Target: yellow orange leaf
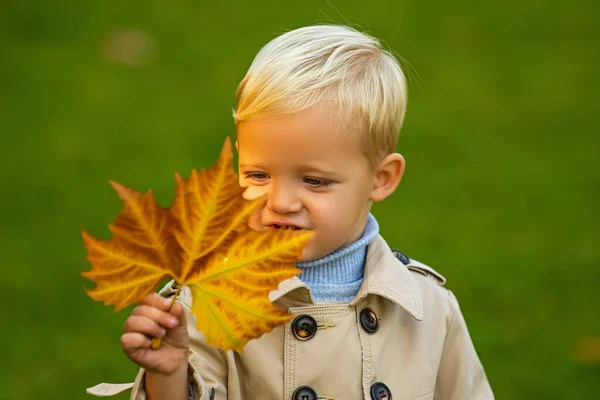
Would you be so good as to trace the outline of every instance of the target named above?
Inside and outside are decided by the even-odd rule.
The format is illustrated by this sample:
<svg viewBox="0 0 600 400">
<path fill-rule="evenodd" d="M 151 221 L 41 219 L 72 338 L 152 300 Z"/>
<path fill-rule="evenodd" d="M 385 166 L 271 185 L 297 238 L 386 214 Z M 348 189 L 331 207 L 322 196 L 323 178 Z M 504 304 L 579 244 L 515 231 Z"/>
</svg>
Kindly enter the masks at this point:
<svg viewBox="0 0 600 400">
<path fill-rule="evenodd" d="M 227 247 L 214 252 L 205 268 L 200 269 L 198 274 L 189 285 L 194 299 L 192 310 L 197 317 L 197 328 L 204 333 L 208 341 L 222 348 L 231 348 L 239 352 L 246 342 L 290 320 L 289 314 L 275 306 L 268 300 L 268 293 L 277 288 L 279 282 L 301 272 L 292 264 L 299 258 L 303 245 L 311 236 L 309 232 L 301 233 L 288 230 L 275 231 L 270 234 L 252 232 L 238 238 Z"/>
<path fill-rule="evenodd" d="M 216 166 L 207 171 L 201 170 L 198 174 L 194 169 L 187 180 L 176 174 L 176 196 L 173 204 L 170 209 L 173 233 L 182 249 L 181 274 L 175 278 L 179 283 L 186 284 L 193 267 L 197 261 L 220 245 L 233 233 L 240 230 L 248 231 L 247 223 L 248 219 L 259 203 L 255 201 L 250 202 L 243 199 L 242 194 L 244 189 L 239 186 L 237 175 L 232 168 L 233 155 L 229 139 L 227 139 Z"/>
<path fill-rule="evenodd" d="M 160 281 L 168 277 L 175 279 L 181 285 L 189 285 L 193 297 L 192 312 L 196 315 L 197 328 L 205 334 L 208 342 L 220 348 L 241 351 L 248 340 L 256 338 L 289 320 L 291 316 L 269 302 L 268 293 L 276 288 L 280 282 L 300 273 L 294 264 L 299 258 L 305 244 L 312 236 L 312 232 L 271 229 L 259 233 L 249 228 L 248 220 L 261 204 L 262 199 L 245 200 L 236 174 L 232 168 L 233 154 L 227 138 L 216 166 L 207 170 L 193 171 L 187 180 L 176 174 L 176 195 L 172 206 L 165 210 L 156 204 L 151 191 L 143 194 L 115 183 L 111 183 L 123 201 L 124 207 L 111 228 L 113 236 L 110 240 L 102 241 L 82 232 L 92 269 L 82 274 L 97 283 L 97 288 L 87 291 L 91 297 L 119 309 L 138 301 L 156 289 Z"/>
<path fill-rule="evenodd" d="M 113 235 L 111 240 L 101 241 L 90 236 L 84 230 L 82 233 L 89 260 L 92 264 L 92 269 L 83 273 L 84 276 L 97 282 L 97 288 L 86 291 L 94 300 L 103 300 L 106 305 L 114 305 L 117 311 L 140 300 L 149 293 L 155 290 L 160 281 L 171 275 L 173 270 L 177 270 L 179 265 L 177 246 L 168 227 L 168 212 L 155 203 L 152 191 L 143 194 L 115 183 L 110 183 L 123 201 L 124 207 L 110 229 Z"/>
</svg>

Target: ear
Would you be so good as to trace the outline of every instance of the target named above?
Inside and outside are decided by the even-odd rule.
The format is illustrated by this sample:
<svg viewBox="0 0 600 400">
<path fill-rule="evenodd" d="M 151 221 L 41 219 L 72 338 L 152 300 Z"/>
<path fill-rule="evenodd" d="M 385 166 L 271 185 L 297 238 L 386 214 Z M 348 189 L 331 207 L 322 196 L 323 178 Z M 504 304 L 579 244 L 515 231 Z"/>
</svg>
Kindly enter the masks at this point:
<svg viewBox="0 0 600 400">
<path fill-rule="evenodd" d="M 405 167 L 405 159 L 401 154 L 393 153 L 387 156 L 382 160 L 377 168 L 373 186 L 370 197 L 373 202 L 378 202 L 383 200 L 393 193 L 398 186 L 402 178 Z"/>
</svg>

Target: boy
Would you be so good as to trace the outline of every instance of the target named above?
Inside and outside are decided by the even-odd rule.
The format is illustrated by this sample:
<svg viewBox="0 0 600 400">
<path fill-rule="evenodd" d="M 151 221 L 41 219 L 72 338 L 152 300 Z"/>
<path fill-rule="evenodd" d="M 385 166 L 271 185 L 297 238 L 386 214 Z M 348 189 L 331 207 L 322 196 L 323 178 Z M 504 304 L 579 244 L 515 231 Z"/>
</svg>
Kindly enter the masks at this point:
<svg viewBox="0 0 600 400">
<path fill-rule="evenodd" d="M 406 164 L 402 156 L 394 152 L 407 105 L 405 79 L 397 60 L 375 39 L 346 27 L 334 26 L 312 26 L 291 31 L 271 41 L 258 54 L 238 89 L 235 113 L 240 185 L 247 188 L 245 195 L 249 199 L 267 193 L 264 205 L 248 222 L 253 229 L 314 229 L 315 236 L 302 252 L 299 276 L 283 282 L 270 295 L 270 300 L 297 316 L 294 321 L 248 343 L 242 353 L 226 352 L 207 345 L 189 313 L 191 298 L 188 288 L 182 288 L 181 301 L 168 313 L 170 301 L 164 299 L 175 292 L 172 282 L 158 294 L 147 296 L 126 321 L 121 345 L 127 356 L 142 368 L 133 386 L 132 398 L 224 400 L 271 399 L 313 400 L 320 399 L 493 399 L 493 395 L 474 348 L 455 297 L 443 286 L 445 279 L 429 267 L 390 249 L 378 232 L 378 223 L 370 213 L 371 205 L 391 195 L 400 182 Z M 148 337 L 163 337 L 163 346 L 157 350 L 151 350 Z"/>
</svg>

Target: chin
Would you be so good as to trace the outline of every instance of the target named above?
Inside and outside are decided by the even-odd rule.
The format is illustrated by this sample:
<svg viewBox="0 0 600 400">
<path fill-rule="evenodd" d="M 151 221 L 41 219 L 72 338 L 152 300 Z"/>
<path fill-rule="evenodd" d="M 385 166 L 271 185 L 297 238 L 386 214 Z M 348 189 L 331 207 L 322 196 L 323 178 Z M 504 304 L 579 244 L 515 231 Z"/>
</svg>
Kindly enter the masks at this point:
<svg viewBox="0 0 600 400">
<path fill-rule="evenodd" d="M 306 248 L 305 248 L 302 253 L 299 259 L 298 260 L 299 262 L 310 261 L 310 249 Z"/>
<path fill-rule="evenodd" d="M 313 248 L 309 245 L 309 246 L 305 247 L 299 259 L 300 262 L 311 261 L 313 261 L 323 257 L 330 253 L 329 252 L 325 253 L 324 253 L 318 249 Z"/>
<path fill-rule="evenodd" d="M 313 257 L 313 253 L 314 253 L 310 247 L 310 246 L 304 248 L 301 255 L 299 259 L 299 263 L 300 262 L 310 261 L 314 259 Z"/>
</svg>

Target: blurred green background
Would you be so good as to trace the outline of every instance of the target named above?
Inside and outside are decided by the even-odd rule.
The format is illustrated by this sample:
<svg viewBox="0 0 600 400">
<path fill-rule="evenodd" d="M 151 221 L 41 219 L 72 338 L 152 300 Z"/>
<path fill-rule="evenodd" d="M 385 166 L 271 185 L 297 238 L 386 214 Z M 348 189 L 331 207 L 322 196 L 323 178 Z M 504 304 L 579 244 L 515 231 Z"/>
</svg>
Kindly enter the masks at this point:
<svg viewBox="0 0 600 400">
<path fill-rule="evenodd" d="M 351 23 L 382 39 L 410 63 L 410 103 L 398 150 L 408 159 L 405 179 L 395 195 L 373 210 L 389 243 L 445 274 L 461 305 L 483 363 L 498 399 L 593 399 L 600 388 L 600 284 L 599 169 L 597 158 L 600 141 L 599 107 L 600 9 L 598 1 L 413 1 L 254 1 L 250 2 L 152 1 L 0 1 L 0 242 L 2 247 L 1 288 L 2 325 L 0 391 L 1 399 L 86 399 L 85 388 L 100 382 L 128 382 L 138 369 L 120 352 L 119 339 L 127 311 L 118 313 L 88 298 L 83 289 L 94 285 L 79 275 L 88 267 L 79 229 L 108 239 L 108 225 L 122 206 L 107 182 L 109 178 L 141 190 L 153 188 L 161 205 L 170 205 L 174 191 L 174 174 L 213 164 L 225 136 L 235 133 L 231 117 L 235 89 L 259 48 L 282 31 L 316 23 Z"/>
</svg>

